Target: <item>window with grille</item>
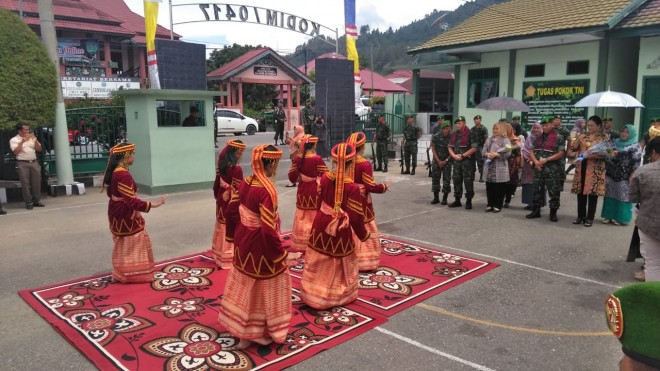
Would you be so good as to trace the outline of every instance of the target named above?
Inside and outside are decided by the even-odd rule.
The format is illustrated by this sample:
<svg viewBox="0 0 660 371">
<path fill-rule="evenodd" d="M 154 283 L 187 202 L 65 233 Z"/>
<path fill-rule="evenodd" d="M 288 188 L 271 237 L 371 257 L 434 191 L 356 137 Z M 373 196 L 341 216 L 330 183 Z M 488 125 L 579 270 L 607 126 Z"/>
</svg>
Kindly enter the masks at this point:
<svg viewBox="0 0 660 371">
<path fill-rule="evenodd" d="M 487 99 L 498 96 L 500 68 L 487 68 L 485 69 L 473 69 L 468 71 L 468 92 L 467 107 L 472 108 Z"/>
<path fill-rule="evenodd" d="M 571 61 L 567 62 L 567 70 L 566 74 L 569 75 L 584 74 L 588 74 L 589 72 L 589 63 L 588 59 L 583 61 Z"/>
<path fill-rule="evenodd" d="M 543 77 L 545 74 L 545 64 L 535 64 L 533 65 L 526 65 L 525 68 L 525 77 Z"/>
</svg>

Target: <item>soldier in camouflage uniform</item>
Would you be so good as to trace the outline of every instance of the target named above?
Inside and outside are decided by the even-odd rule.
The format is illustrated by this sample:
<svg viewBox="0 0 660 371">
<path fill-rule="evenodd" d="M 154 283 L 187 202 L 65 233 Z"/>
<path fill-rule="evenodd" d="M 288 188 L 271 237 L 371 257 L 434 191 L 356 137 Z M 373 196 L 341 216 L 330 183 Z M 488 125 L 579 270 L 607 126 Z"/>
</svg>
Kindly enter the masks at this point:
<svg viewBox="0 0 660 371">
<path fill-rule="evenodd" d="M 614 129 L 612 129 L 613 123 L 613 118 L 611 117 L 607 117 L 602 119 L 603 124 L 603 128 L 604 134 L 608 136 L 609 140 L 612 141 L 618 138 L 620 138 L 620 132 Z"/>
<path fill-rule="evenodd" d="M 562 189 L 565 175 L 563 167 L 565 150 L 565 139 L 555 128 L 552 116 L 543 116 L 541 122 L 543 129 L 543 134 L 537 137 L 533 144 L 533 151 L 530 151 L 530 157 L 534 167 L 534 174 L 533 189 L 534 187 L 533 209 L 531 213 L 525 216 L 529 219 L 541 217 L 540 211 L 543 203 L 543 196 L 546 190 L 549 196 L 550 218 L 551 222 L 557 222 L 557 211 L 560 206 L 560 193 Z"/>
<path fill-rule="evenodd" d="M 472 210 L 472 205 L 471 201 L 474 195 L 474 188 L 475 162 L 473 154 L 477 151 L 477 143 L 472 141 L 469 128 L 465 125 L 465 117 L 459 116 L 455 121 L 456 131 L 452 134 L 448 148 L 449 153 L 453 160 L 452 168 L 453 172 L 453 177 L 455 201 L 448 206 L 451 207 L 458 207 L 462 206 L 461 201 L 463 190 L 463 183 L 465 186 L 466 203 L 464 208 Z"/>
<path fill-rule="evenodd" d="M 431 142 L 431 147 L 433 155 L 432 164 L 432 190 L 434 197 L 431 204 L 435 204 L 439 203 L 440 181 L 441 175 L 443 182 L 442 189 L 443 197 L 440 205 L 447 205 L 447 200 L 448 196 L 451 191 L 451 157 L 448 150 L 449 143 L 451 135 L 451 121 L 445 120 L 438 126 L 439 128 L 432 137 Z"/>
<path fill-rule="evenodd" d="M 387 143 L 390 139 L 391 133 L 389 126 L 385 122 L 385 118 L 383 114 L 378 117 L 378 122 L 373 140 L 376 144 L 376 154 L 377 158 L 378 166 L 375 170 L 376 171 L 388 172 L 388 162 Z"/>
<path fill-rule="evenodd" d="M 570 138 L 570 130 L 563 125 L 561 121 L 561 116 L 555 114 L 554 117 L 550 116 L 553 121 L 553 125 L 556 131 L 560 137 L 560 143 L 566 148 L 567 143 Z M 562 156 L 560 162 L 561 168 L 564 172 L 566 169 L 566 165 L 567 161 L 566 156 Z M 564 173 L 563 179 L 561 185 L 561 190 L 564 191 L 564 184 L 566 177 L 566 173 Z"/>
<path fill-rule="evenodd" d="M 481 124 L 482 117 L 479 115 L 474 116 L 474 127 L 470 129 L 470 133 L 472 136 L 472 142 L 477 144 L 477 151 L 475 154 L 476 164 L 480 175 L 479 182 L 483 182 L 483 170 L 484 160 L 482 154 L 482 150 L 485 143 L 488 138 L 488 129 Z"/>
<path fill-rule="evenodd" d="M 312 129 L 314 122 L 314 110 L 312 107 L 312 101 L 308 99 L 306 102 L 306 106 L 301 110 L 301 116 L 305 135 L 306 134 L 313 134 Z"/>
<path fill-rule="evenodd" d="M 421 135 L 421 128 L 414 126 L 414 119 L 412 116 L 408 116 L 406 120 L 406 126 L 403 131 L 404 139 L 404 148 L 405 170 L 402 174 L 406 174 L 415 175 L 415 169 L 417 165 L 418 140 Z M 411 168 L 411 157 L 412 159 L 412 171 Z"/>
<path fill-rule="evenodd" d="M 278 137 L 282 146 L 284 143 L 284 129 L 286 118 L 286 114 L 283 108 L 283 100 L 278 100 L 277 106 L 273 113 L 275 134 L 274 138 L 276 147 L 278 144 Z"/>
</svg>

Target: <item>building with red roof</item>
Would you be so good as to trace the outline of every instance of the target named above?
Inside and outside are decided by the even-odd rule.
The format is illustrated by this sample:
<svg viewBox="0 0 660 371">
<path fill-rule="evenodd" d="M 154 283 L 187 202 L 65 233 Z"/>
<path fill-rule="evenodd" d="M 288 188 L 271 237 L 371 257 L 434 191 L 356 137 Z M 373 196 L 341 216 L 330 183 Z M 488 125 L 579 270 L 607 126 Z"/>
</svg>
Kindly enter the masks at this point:
<svg viewBox="0 0 660 371">
<path fill-rule="evenodd" d="M 53 0 L 53 9 L 60 62 L 60 74 L 62 78 L 65 98 L 80 98 L 86 95 L 93 98 L 106 98 L 111 91 L 120 88 L 137 88 L 145 86 L 147 75 L 145 26 L 143 17 L 130 10 L 123 0 Z M 23 19 L 36 34 L 40 35 L 38 0 L 24 0 L 20 2 L 15 0 L 0 0 L 0 7 L 19 15 L 21 4 Z M 156 38 L 171 39 L 178 40 L 180 36 L 159 25 L 156 31 Z"/>
</svg>

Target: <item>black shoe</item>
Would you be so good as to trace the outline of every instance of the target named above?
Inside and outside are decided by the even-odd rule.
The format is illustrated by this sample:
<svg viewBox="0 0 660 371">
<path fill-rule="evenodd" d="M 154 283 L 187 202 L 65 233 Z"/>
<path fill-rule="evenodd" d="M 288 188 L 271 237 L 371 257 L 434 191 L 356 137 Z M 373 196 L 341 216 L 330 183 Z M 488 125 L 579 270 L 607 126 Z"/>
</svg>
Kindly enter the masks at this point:
<svg viewBox="0 0 660 371">
<path fill-rule="evenodd" d="M 447 205 L 448 201 L 447 203 L 448 193 L 443 193 L 443 197 L 441 203 L 441 205 Z"/>
<path fill-rule="evenodd" d="M 415 168 L 413 168 L 410 173 L 410 175 L 415 175 Z"/>
<path fill-rule="evenodd" d="M 33 209 L 33 205 L 26 205 L 26 209 L 28 210 L 32 210 Z"/>
<path fill-rule="evenodd" d="M 483 177 L 482 173 L 480 173 L 480 177 L 478 182 L 483 183 L 484 181 L 483 182 Z"/>
<path fill-rule="evenodd" d="M 386 167 L 381 171 L 384 172 L 388 172 L 387 167 Z"/>
<path fill-rule="evenodd" d="M 529 211 L 533 210 L 533 207 L 530 205 L 528 205 L 524 207 L 524 210 L 528 210 Z"/>
<path fill-rule="evenodd" d="M 488 206 L 485 210 L 485 212 L 492 212 L 494 208 L 490 206 Z"/>
<path fill-rule="evenodd" d="M 584 222 L 584 226 L 587 227 L 591 227 L 593 224 L 593 220 L 591 219 L 585 219 Z"/>
<path fill-rule="evenodd" d="M 432 199 L 431 204 L 438 204 L 440 202 L 439 197 L 439 192 L 433 192 L 434 196 L 433 201 Z"/>
<path fill-rule="evenodd" d="M 380 166 L 375 169 L 373 170 L 376 171 L 382 171 L 382 167 Z"/>
<path fill-rule="evenodd" d="M 509 208 L 509 203 L 507 202 L 508 203 L 504 203 L 503 208 Z"/>
<path fill-rule="evenodd" d="M 466 199 L 465 209 L 469 210 L 473 208 L 472 207 L 471 198 L 467 198 L 469 199 Z"/>
<path fill-rule="evenodd" d="M 401 173 L 403 174 L 410 174 L 410 171 L 408 170 L 406 170 Z"/>
<path fill-rule="evenodd" d="M 448 205 L 448 207 L 453 208 L 457 207 L 461 207 L 462 205 L 460 199 L 461 198 L 455 198 L 455 201 L 452 203 Z"/>
<path fill-rule="evenodd" d="M 216 143 L 215 148 L 219 148 L 217 144 Z"/>
<path fill-rule="evenodd" d="M 0 209 L 0 215 L 6 215 L 7 213 L 4 209 Z"/>
<path fill-rule="evenodd" d="M 525 217 L 528 219 L 536 218 L 540 218 L 541 217 L 541 213 L 539 208 L 534 208 L 531 213 L 527 214 Z"/>
<path fill-rule="evenodd" d="M 576 224 L 581 224 L 585 222 L 585 218 L 579 217 L 572 222 L 572 223 L 578 225 Z"/>
<path fill-rule="evenodd" d="M 45 204 L 44 204 L 40 202 L 37 202 L 33 203 L 33 206 L 36 207 L 45 207 Z"/>
<path fill-rule="evenodd" d="M 558 221 L 557 214 L 557 209 L 555 209 L 551 208 L 550 211 L 549 220 L 552 222 L 556 222 Z"/>
</svg>

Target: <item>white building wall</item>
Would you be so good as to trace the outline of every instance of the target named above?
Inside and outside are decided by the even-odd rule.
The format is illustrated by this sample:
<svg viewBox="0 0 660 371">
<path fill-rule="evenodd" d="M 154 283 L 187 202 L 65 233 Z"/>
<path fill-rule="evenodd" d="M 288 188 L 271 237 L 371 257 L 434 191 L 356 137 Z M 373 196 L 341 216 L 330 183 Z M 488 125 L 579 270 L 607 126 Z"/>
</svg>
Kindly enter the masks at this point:
<svg viewBox="0 0 660 371">
<path fill-rule="evenodd" d="M 490 129 L 493 123 L 497 122 L 501 117 L 501 112 L 489 111 L 477 108 L 467 108 L 468 90 L 468 71 L 474 69 L 493 68 L 500 67 L 499 78 L 498 95 L 502 97 L 505 93 L 509 96 L 512 96 L 507 91 L 507 84 L 509 77 L 509 51 L 503 51 L 501 52 L 481 53 L 481 62 L 476 64 L 462 65 L 460 69 L 460 87 L 459 96 L 458 115 L 465 116 L 469 128 L 473 126 L 473 117 L 477 115 L 481 115 L 483 124 Z"/>
</svg>

